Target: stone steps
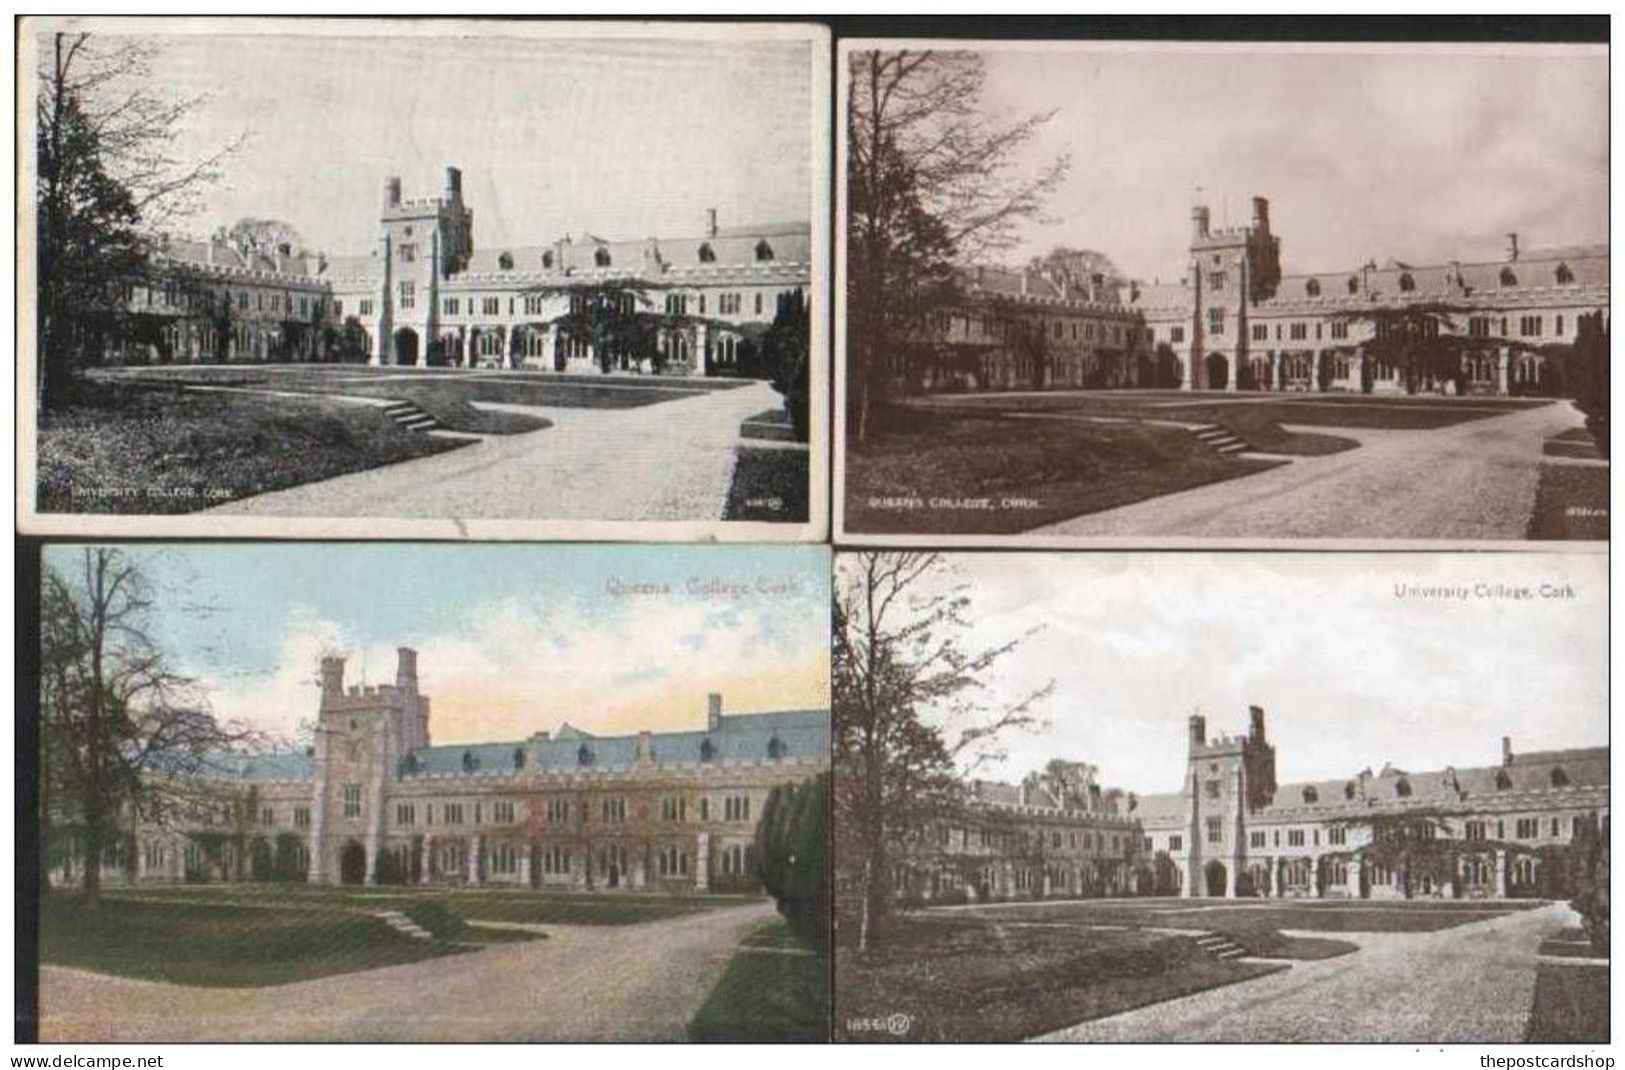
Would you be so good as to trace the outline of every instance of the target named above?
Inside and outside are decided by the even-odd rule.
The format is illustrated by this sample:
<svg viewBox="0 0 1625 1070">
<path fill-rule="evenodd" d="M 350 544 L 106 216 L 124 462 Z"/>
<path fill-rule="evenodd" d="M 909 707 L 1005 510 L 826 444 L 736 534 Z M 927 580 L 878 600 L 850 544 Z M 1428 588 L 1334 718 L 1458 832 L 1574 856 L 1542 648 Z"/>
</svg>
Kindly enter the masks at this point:
<svg viewBox="0 0 1625 1070">
<path fill-rule="evenodd" d="M 1221 934 L 1205 931 L 1197 936 L 1196 941 L 1198 948 L 1211 957 L 1223 961 L 1245 957 L 1246 950 Z"/>
<path fill-rule="evenodd" d="M 397 931 L 412 938 L 425 941 L 434 939 L 433 934 L 419 925 L 401 911 L 379 911 L 375 915 Z"/>
<path fill-rule="evenodd" d="M 384 415 L 406 430 L 422 432 L 437 430 L 441 425 L 434 417 L 411 402 L 402 400 L 390 403 L 382 409 Z"/>
<path fill-rule="evenodd" d="M 1248 449 L 1248 445 L 1220 424 L 1208 424 L 1193 429 L 1194 436 L 1205 446 L 1221 454 L 1229 454 L 1243 452 Z"/>
</svg>

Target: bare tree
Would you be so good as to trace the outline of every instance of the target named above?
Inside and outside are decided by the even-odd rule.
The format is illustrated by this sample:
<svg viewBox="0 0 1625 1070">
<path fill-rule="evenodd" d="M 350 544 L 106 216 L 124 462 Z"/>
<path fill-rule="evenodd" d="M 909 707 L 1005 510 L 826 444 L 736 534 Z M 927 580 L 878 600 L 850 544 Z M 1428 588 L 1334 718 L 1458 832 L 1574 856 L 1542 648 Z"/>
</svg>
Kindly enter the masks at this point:
<svg viewBox="0 0 1625 1070">
<path fill-rule="evenodd" d="M 858 947 L 866 949 L 874 944 L 890 904 L 891 857 L 932 821 L 961 812 L 960 777 L 986 762 L 1004 757 L 1000 735 L 1039 724 L 1035 710 L 1052 691 L 1053 681 L 1006 702 L 988 700 L 985 677 L 1026 635 L 985 649 L 967 645 L 970 602 L 964 586 L 942 583 L 946 563 L 938 554 L 860 553 L 841 557 L 835 591 L 832 677 L 836 782 L 837 872 L 842 888 L 858 901 Z"/>
<path fill-rule="evenodd" d="M 114 548 L 84 547 L 76 568 L 48 566 L 43 578 L 41 636 L 42 681 L 40 703 L 46 804 L 42 808 L 42 846 L 54 830 L 70 834 L 81 866 L 80 889 L 92 901 L 100 892 L 102 851 L 127 827 L 185 819 L 217 802 L 221 754 L 258 746 L 259 735 L 241 724 L 221 724 L 211 714 L 195 681 L 174 671 L 148 629 L 157 602 L 139 565 Z"/>
<path fill-rule="evenodd" d="M 848 213 L 847 289 L 849 418 L 852 435 L 865 437 L 872 408 L 885 402 L 896 348 L 923 324 L 925 315 L 954 294 L 954 267 L 1010 247 L 1019 223 L 1040 216 L 1045 200 L 1065 176 L 1069 161 L 1064 155 L 1030 173 L 1017 165 L 1018 152 L 1054 113 L 1040 113 L 1003 125 L 988 118 L 980 108 L 986 73 L 981 57 L 973 52 L 902 51 L 853 52 L 849 72 L 847 207 Z"/>
</svg>

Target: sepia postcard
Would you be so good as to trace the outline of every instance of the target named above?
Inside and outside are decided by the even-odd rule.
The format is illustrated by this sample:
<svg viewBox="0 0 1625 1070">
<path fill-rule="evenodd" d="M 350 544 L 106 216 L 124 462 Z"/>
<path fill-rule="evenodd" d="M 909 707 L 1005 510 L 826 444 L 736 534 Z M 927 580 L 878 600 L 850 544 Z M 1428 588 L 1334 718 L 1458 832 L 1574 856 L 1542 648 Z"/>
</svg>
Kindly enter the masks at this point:
<svg viewBox="0 0 1625 1070">
<path fill-rule="evenodd" d="M 1607 45 L 842 40 L 838 53 L 836 539 L 874 545 L 1466 547 L 1601 545 L 1608 539 L 1609 76 Z"/>
<path fill-rule="evenodd" d="M 936 555 L 881 550 L 837 555 L 834 675 L 836 1039 L 852 1042 L 1607 1044 L 1609 1036 L 1609 859 L 1608 574 L 1601 555 L 963 553 Z"/>
<path fill-rule="evenodd" d="M 815 542 L 827 537 L 829 32 L 819 25 L 436 20 L 30 18 L 20 28 L 18 521 L 27 534 Z"/>
<path fill-rule="evenodd" d="M 22 713 L 41 741 L 38 822 L 22 865 L 38 877 L 38 1040 L 56 1042 L 828 1041 L 829 1031 L 829 551 L 823 547 L 201 544 L 47 545 L 42 554 L 39 705 Z"/>
</svg>

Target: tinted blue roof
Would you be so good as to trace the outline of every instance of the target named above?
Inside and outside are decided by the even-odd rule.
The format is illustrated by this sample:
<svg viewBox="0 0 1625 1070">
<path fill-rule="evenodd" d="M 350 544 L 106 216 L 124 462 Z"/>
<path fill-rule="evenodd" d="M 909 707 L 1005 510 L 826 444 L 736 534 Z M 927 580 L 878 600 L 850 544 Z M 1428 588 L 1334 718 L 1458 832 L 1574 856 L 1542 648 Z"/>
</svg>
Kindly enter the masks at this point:
<svg viewBox="0 0 1625 1070">
<path fill-rule="evenodd" d="M 312 775 L 313 758 L 302 752 L 280 752 L 282 753 L 248 754 L 218 753 L 205 756 L 200 772 L 203 776 L 246 782 L 284 781 L 309 779 Z"/>
</svg>

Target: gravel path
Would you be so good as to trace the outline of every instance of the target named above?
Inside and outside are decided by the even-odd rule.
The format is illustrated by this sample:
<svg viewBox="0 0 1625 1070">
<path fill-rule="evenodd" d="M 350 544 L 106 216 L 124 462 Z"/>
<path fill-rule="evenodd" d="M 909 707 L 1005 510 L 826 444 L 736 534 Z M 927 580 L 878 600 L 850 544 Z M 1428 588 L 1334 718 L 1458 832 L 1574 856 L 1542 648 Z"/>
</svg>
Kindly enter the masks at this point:
<svg viewBox="0 0 1625 1070">
<path fill-rule="evenodd" d="M 202 988 L 128 979 L 47 966 L 40 970 L 40 1040 L 85 1042 L 398 1041 L 679 1041 L 743 935 L 775 914 L 770 902 L 624 926 L 545 926 L 548 938 L 527 943 L 499 944 L 466 954 L 258 989 Z"/>
<path fill-rule="evenodd" d="M 1037 1039 L 1067 1042 L 1110 1042 L 1523 1043 L 1533 1000 L 1538 947 L 1543 937 L 1573 925 L 1573 913 L 1566 905 L 1556 904 L 1430 933 L 1300 933 L 1295 935 L 1330 937 L 1359 944 L 1360 951 L 1333 959 L 1295 962 L 1285 971 L 1077 1025 Z"/>
<path fill-rule="evenodd" d="M 1296 427 L 1290 429 L 1358 439 L 1360 448 L 1322 457 L 1302 457 L 1268 471 L 1078 517 L 1042 528 L 1030 534 L 1086 536 L 1274 537 L 1465 539 L 1525 539 L 1534 504 L 1544 440 L 1584 422 L 1570 403 L 1561 402 L 1427 431 Z"/>
<path fill-rule="evenodd" d="M 553 427 L 523 434 L 489 437 L 457 450 L 242 499 L 211 509 L 210 513 L 260 516 L 494 519 L 721 520 L 733 474 L 740 424 L 745 418 L 778 405 L 778 396 L 766 382 L 629 409 L 599 409 L 494 405 L 484 406 L 534 414 L 552 421 Z"/>
</svg>

